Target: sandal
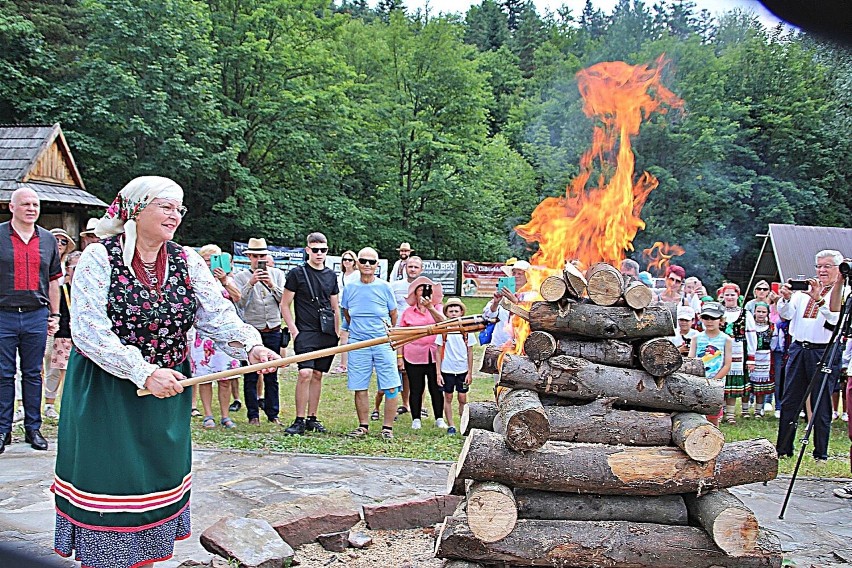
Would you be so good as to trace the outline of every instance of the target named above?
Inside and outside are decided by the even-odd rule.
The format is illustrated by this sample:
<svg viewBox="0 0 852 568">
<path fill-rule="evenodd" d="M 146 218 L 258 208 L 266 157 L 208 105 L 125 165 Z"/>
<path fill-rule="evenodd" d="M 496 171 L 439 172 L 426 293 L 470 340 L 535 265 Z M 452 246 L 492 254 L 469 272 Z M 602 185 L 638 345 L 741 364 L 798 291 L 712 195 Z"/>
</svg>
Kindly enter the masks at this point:
<svg viewBox="0 0 852 568">
<path fill-rule="evenodd" d="M 332 372 L 332 374 L 343 374 L 347 372 L 347 367 L 340 365 L 338 365 Z"/>
<path fill-rule="evenodd" d="M 376 421 L 380 419 L 380 414 L 378 410 L 375 410 L 371 413 L 370 418 L 371 420 Z"/>
<path fill-rule="evenodd" d="M 408 408 L 404 406 L 400 406 L 397 410 L 397 414 L 400 415 L 404 414 L 409 412 Z"/>
<path fill-rule="evenodd" d="M 231 429 L 236 427 L 235 423 L 233 421 L 230 417 L 223 417 L 220 422 L 222 426 L 228 429 Z"/>
<path fill-rule="evenodd" d="M 355 429 L 347 434 L 348 437 L 353 438 L 365 438 L 368 434 L 368 429 L 360 426 Z"/>
<path fill-rule="evenodd" d="M 736 425 L 736 419 L 732 417 L 730 417 L 726 419 L 726 423 L 730 425 Z"/>
<path fill-rule="evenodd" d="M 394 437 L 393 431 L 392 430 L 383 428 L 381 431 L 381 438 L 385 441 L 393 441 Z"/>
<path fill-rule="evenodd" d="M 206 429 L 211 429 L 216 427 L 216 422 L 213 416 L 205 416 L 203 419 L 202 423 L 202 427 Z"/>
<path fill-rule="evenodd" d="M 192 408 L 191 411 L 191 417 L 197 417 L 201 416 L 201 412 L 196 408 Z"/>
</svg>

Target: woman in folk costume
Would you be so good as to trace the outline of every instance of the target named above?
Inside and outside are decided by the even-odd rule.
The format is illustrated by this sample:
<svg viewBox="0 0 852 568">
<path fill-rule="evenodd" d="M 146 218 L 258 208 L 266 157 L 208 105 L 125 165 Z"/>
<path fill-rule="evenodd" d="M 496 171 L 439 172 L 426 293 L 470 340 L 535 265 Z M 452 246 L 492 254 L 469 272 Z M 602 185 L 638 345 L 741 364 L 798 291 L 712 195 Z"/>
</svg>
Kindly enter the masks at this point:
<svg viewBox="0 0 852 568">
<path fill-rule="evenodd" d="M 740 290 L 739 286 L 733 283 L 726 283 L 717 291 L 725 311 L 725 325 L 721 331 L 733 338 L 732 365 L 726 377 L 724 393 L 725 397 L 725 419 L 728 424 L 736 424 L 735 414 L 736 398 L 742 398 L 742 417 L 749 417 L 749 400 L 750 392 L 746 361 L 747 357 L 753 357 L 755 348 L 755 323 L 751 312 L 739 306 Z"/>
<path fill-rule="evenodd" d="M 95 230 L 102 242 L 88 245 L 79 261 L 74 279 L 71 330 L 75 349 L 69 360 L 59 428 L 55 478 L 52 490 L 56 496 L 55 550 L 64 557 L 72 555 L 86 567 L 142 567 L 172 557 L 174 541 L 190 536 L 191 443 L 190 436 L 191 389 L 185 390 L 177 381 L 189 373 L 186 333 L 192 325 L 233 357 L 257 364 L 280 357 L 263 346 L 257 330 L 241 322 L 231 303 L 224 299 L 204 261 L 196 252 L 171 241 L 185 213 L 182 188 L 167 178 L 148 176 L 134 179 L 122 189 Z M 137 388 L 148 388 L 154 396 L 137 397 Z"/>
</svg>

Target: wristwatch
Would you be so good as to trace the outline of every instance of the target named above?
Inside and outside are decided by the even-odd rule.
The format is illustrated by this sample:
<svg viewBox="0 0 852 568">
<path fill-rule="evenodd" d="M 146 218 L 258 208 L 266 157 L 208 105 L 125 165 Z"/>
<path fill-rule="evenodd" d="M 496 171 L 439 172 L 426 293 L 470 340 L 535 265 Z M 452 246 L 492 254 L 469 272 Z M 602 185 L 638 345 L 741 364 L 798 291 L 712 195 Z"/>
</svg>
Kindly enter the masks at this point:
<svg viewBox="0 0 852 568">
<path fill-rule="evenodd" d="M 55 318 L 61 318 L 61 314 L 59 313 L 53 313 L 51 314 L 50 314 L 48 319 Z"/>
</svg>

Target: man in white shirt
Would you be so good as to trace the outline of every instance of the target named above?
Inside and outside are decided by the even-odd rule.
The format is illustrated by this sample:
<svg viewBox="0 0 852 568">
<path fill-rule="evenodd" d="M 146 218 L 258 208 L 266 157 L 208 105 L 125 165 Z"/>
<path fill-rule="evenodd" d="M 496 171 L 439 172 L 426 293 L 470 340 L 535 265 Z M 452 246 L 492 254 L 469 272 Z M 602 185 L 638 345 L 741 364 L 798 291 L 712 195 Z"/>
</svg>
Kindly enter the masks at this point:
<svg viewBox="0 0 852 568">
<path fill-rule="evenodd" d="M 839 319 L 839 311 L 832 311 L 828 301 L 828 296 L 838 277 L 842 256 L 837 250 L 823 250 L 816 254 L 815 261 L 816 277 L 807 280 L 808 290 L 793 292 L 789 283 L 782 284 L 777 309 L 779 316 L 790 321 L 790 333 L 792 340 L 789 351 L 776 447 L 779 457 L 792 456 L 798 416 L 808 386 L 816 374 L 818 379 L 811 393 L 811 403 L 814 414 L 814 425 L 813 456 L 816 461 L 826 461 L 828 457 L 828 444 L 832 416 L 831 395 L 839 374 L 839 366 L 832 361 L 833 372 L 827 376 L 825 389 L 817 406 L 821 375 L 817 373 L 819 363 L 829 345 L 833 330 Z"/>
</svg>

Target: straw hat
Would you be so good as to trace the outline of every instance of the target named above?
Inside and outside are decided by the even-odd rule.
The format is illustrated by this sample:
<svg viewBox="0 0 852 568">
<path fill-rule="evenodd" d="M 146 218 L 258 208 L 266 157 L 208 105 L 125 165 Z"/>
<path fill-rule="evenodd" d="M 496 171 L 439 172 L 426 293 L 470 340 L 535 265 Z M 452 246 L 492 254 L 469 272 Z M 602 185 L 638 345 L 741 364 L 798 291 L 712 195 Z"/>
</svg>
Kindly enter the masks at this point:
<svg viewBox="0 0 852 568">
<path fill-rule="evenodd" d="M 89 235 L 94 235 L 96 228 L 98 224 L 99 220 L 98 218 L 89 218 L 86 225 L 86 229 L 80 232 L 80 236 Z"/>
<path fill-rule="evenodd" d="M 432 280 L 424 276 L 420 276 L 410 283 L 406 300 L 409 305 L 414 306 L 415 304 L 415 292 L 418 287 L 422 285 L 432 285 L 432 303 L 436 306 L 440 304 L 443 298 L 443 293 L 441 284 L 433 282 Z"/>
<path fill-rule="evenodd" d="M 267 244 L 264 238 L 250 238 L 248 242 L 247 246 L 244 250 L 244 254 L 266 255 L 270 254 L 267 248 Z"/>
<path fill-rule="evenodd" d="M 500 268 L 507 276 L 513 276 L 513 269 L 520 269 L 526 272 L 530 270 L 531 266 L 527 261 L 523 260 L 509 259 L 505 265 Z"/>
<path fill-rule="evenodd" d="M 443 312 L 446 317 L 447 315 L 447 311 L 449 307 L 454 306 L 459 306 L 462 311 L 462 316 L 466 315 L 466 307 L 463 301 L 459 298 L 456 297 L 452 297 L 447 299 L 443 306 Z"/>
<path fill-rule="evenodd" d="M 66 246 L 66 254 L 71 252 L 76 249 L 76 243 L 64 229 L 60 228 L 55 228 L 50 230 L 54 237 L 62 237 L 69 242 Z"/>
<path fill-rule="evenodd" d="M 413 252 L 413 250 L 409 242 L 403 242 L 399 247 L 397 250 L 400 251 L 404 251 Z"/>
</svg>

